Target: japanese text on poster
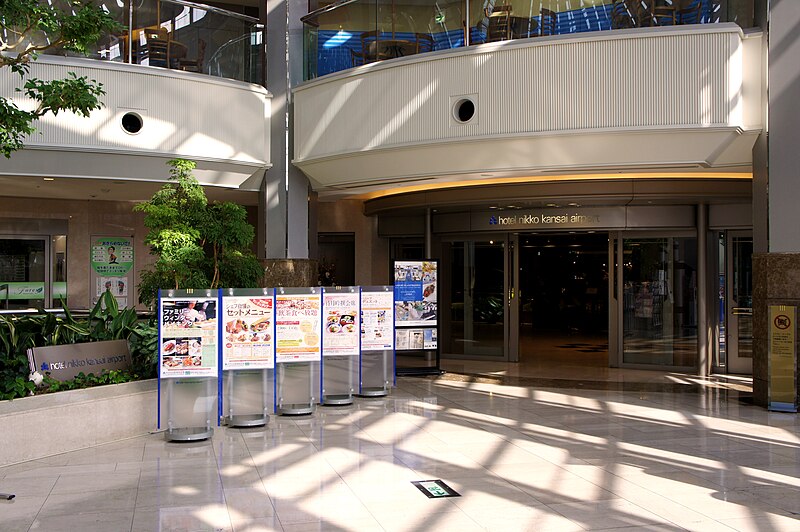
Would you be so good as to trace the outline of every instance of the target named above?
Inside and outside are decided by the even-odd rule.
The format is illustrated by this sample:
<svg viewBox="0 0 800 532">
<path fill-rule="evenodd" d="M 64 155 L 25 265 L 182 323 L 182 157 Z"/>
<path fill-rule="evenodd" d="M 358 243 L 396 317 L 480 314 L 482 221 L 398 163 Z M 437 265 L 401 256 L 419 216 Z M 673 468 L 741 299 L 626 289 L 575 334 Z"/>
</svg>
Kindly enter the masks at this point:
<svg viewBox="0 0 800 532">
<path fill-rule="evenodd" d="M 162 378 L 193 377 L 214 377 L 218 376 L 217 365 L 217 300 L 213 298 L 161 298 L 160 303 L 160 333 L 159 360 L 160 374 Z"/>
<path fill-rule="evenodd" d="M 259 297 L 225 296 L 222 301 L 223 312 L 221 320 L 224 325 L 222 354 L 223 358 L 223 370 L 240 369 L 270 369 L 274 367 L 274 298 L 270 296 Z"/>
<path fill-rule="evenodd" d="M 319 361 L 321 354 L 320 348 L 321 342 L 320 328 L 321 318 L 321 299 L 319 294 L 278 294 L 275 299 L 275 319 L 276 363 L 312 361 Z"/>
<path fill-rule="evenodd" d="M 326 290 L 323 296 L 323 313 L 325 317 L 323 332 L 323 356 L 359 356 L 359 332 L 360 328 L 359 303 L 359 292 L 330 292 Z"/>
<path fill-rule="evenodd" d="M 361 292 L 361 314 L 362 318 L 361 331 L 361 351 L 380 351 L 393 349 L 394 345 L 393 327 L 394 323 L 393 311 L 394 307 L 394 294 L 389 291 L 366 291 Z"/>
</svg>

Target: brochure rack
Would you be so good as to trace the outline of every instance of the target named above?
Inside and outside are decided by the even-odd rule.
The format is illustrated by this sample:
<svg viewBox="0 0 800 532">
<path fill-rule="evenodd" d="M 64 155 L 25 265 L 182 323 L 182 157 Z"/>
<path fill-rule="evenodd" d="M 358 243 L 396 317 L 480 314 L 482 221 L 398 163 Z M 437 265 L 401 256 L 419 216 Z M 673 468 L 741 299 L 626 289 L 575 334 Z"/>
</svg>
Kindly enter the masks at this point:
<svg viewBox="0 0 800 532">
<path fill-rule="evenodd" d="M 395 382 L 395 364 L 394 297 L 393 286 L 361 287 L 361 348 L 359 362 L 359 388 L 358 395 L 368 397 L 386 396 Z"/>
<path fill-rule="evenodd" d="M 322 367 L 321 376 L 321 404 L 326 405 L 346 405 L 352 403 L 359 372 L 358 362 L 360 342 L 361 321 L 360 308 L 360 292 L 357 286 L 349 287 L 327 287 L 323 289 Z"/>
<path fill-rule="evenodd" d="M 289 415 L 311 414 L 320 395 L 321 333 L 321 287 L 309 288 L 276 288 L 275 293 L 275 372 L 276 410 L 278 414 Z"/>
<path fill-rule="evenodd" d="M 266 425 L 269 419 L 269 412 L 274 410 L 275 327 L 274 310 L 274 290 L 269 288 L 255 289 L 228 289 L 220 290 L 222 312 L 220 320 L 223 379 L 223 400 L 220 404 L 220 417 L 227 425 L 237 427 L 252 427 Z"/>
<path fill-rule="evenodd" d="M 212 421 L 216 416 L 217 411 L 219 363 L 218 354 L 219 329 L 218 324 L 219 298 L 216 290 L 189 290 L 159 291 L 159 380 L 159 404 L 158 427 L 161 428 L 161 412 L 162 390 L 165 394 L 167 430 L 164 437 L 169 441 L 190 441 L 207 439 L 213 435 Z"/>
</svg>

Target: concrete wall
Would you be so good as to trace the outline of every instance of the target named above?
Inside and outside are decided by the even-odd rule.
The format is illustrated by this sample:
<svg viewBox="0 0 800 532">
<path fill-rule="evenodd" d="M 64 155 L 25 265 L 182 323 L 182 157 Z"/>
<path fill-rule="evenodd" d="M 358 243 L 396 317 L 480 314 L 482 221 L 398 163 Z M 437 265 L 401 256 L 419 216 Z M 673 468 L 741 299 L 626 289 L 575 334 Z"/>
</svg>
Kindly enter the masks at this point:
<svg viewBox="0 0 800 532">
<path fill-rule="evenodd" d="M 0 402 L 0 425 L 3 429 L 3 444 L 0 456 L 0 467 L 145 434 L 157 427 L 157 384 L 155 380 L 143 381 L 49 394 Z"/>
</svg>

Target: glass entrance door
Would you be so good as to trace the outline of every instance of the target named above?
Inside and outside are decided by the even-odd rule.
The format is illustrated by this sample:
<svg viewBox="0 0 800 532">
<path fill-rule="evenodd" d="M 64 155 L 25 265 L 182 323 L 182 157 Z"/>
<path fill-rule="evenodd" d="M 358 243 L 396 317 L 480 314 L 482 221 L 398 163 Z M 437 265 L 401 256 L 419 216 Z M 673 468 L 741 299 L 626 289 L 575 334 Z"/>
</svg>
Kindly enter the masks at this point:
<svg viewBox="0 0 800 532">
<path fill-rule="evenodd" d="M 727 349 L 728 373 L 752 374 L 753 339 L 752 292 L 752 260 L 753 246 L 752 233 L 746 232 L 728 231 L 726 239 L 727 271 L 726 295 L 727 305 L 726 313 L 727 323 L 726 331 Z"/>
<path fill-rule="evenodd" d="M 680 368 L 695 368 L 697 360 L 697 247 L 695 237 L 656 236 L 652 237 L 622 237 L 621 287 L 622 315 L 622 364 L 633 366 L 658 366 Z"/>
<path fill-rule="evenodd" d="M 49 258 L 48 239 L 43 237 L 20 237 L 0 236 L 0 309 L 20 309 L 49 307 L 51 297 L 49 287 Z"/>
<path fill-rule="evenodd" d="M 507 279 L 509 242 L 506 236 L 478 240 L 467 240 L 447 242 L 444 249 L 449 256 L 450 300 L 447 324 L 449 344 L 446 348 L 446 353 L 460 356 L 506 360 L 508 356 L 507 341 L 508 322 L 507 297 L 510 288 Z"/>
</svg>

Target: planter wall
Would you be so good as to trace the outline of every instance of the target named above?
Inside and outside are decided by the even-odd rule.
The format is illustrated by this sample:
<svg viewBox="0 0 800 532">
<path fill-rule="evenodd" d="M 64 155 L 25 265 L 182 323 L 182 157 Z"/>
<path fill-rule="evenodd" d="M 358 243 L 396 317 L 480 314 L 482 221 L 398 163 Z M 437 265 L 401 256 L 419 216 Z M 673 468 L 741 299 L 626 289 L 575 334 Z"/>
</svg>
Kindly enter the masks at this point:
<svg viewBox="0 0 800 532">
<path fill-rule="evenodd" d="M 102 386 L 80 390 L 67 391 L 0 402 L 0 427 L 3 445 L 0 455 L 0 467 L 145 434 L 156 428 L 157 406 L 157 381 L 153 379 L 114 385 Z"/>
</svg>

